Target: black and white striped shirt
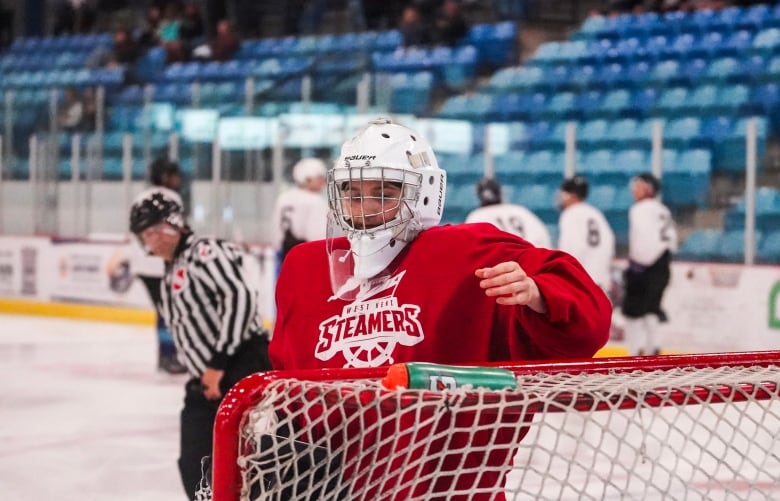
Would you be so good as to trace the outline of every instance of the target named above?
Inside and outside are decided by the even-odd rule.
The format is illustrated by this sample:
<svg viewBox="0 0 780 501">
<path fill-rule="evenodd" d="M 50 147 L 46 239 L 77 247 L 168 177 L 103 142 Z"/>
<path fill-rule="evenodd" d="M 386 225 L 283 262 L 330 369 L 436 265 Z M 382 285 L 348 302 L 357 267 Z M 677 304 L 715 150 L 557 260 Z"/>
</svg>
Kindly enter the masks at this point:
<svg viewBox="0 0 780 501">
<path fill-rule="evenodd" d="M 208 367 L 224 370 L 231 356 L 235 354 L 240 345 L 252 337 L 265 334 L 258 312 L 256 278 L 248 275 L 243 260 L 252 259 L 232 243 L 210 238 L 197 238 L 191 234 L 185 234 L 173 261 L 167 264 L 165 276 L 161 284 L 162 308 L 164 319 L 174 339 L 180 358 L 192 376 L 199 378 Z"/>
</svg>

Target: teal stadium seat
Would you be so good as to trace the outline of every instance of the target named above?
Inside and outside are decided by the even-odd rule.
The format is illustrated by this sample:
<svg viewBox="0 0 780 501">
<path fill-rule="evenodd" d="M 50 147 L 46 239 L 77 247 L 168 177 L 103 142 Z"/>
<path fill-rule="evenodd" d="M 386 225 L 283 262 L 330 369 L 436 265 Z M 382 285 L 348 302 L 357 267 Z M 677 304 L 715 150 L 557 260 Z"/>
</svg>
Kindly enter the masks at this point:
<svg viewBox="0 0 780 501">
<path fill-rule="evenodd" d="M 693 231 L 682 243 L 678 252 L 675 257 L 680 260 L 695 261 L 703 262 L 712 261 L 719 253 L 719 245 L 722 231 L 713 229 L 699 229 Z"/>
<path fill-rule="evenodd" d="M 761 263 L 774 264 L 780 264 L 780 231 L 776 230 L 766 233 L 762 240 L 756 254 L 757 261 Z"/>
</svg>

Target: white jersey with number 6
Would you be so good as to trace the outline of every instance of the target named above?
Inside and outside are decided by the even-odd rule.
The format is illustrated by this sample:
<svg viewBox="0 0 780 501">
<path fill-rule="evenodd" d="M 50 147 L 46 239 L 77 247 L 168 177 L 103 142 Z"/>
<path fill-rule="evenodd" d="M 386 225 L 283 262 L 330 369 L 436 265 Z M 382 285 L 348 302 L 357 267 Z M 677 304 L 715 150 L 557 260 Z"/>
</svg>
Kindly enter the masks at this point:
<svg viewBox="0 0 780 501">
<path fill-rule="evenodd" d="M 610 267 L 615 253 L 615 238 L 612 229 L 601 211 L 595 207 L 585 202 L 579 202 L 571 205 L 562 211 L 559 220 L 559 228 L 558 248 L 577 258 L 594 281 L 605 290 L 609 288 L 611 277 Z"/>
<path fill-rule="evenodd" d="M 678 237 L 675 224 L 667 207 L 656 198 L 648 198 L 636 202 L 629 210 L 629 260 L 645 266 L 649 266 L 656 262 L 665 251 L 676 252 L 678 244 Z"/>
<path fill-rule="evenodd" d="M 537 247 L 551 248 L 552 244 L 549 232 L 541 219 L 528 209 L 519 205 L 502 203 L 480 207 L 472 211 L 466 218 L 465 223 L 488 222 L 505 231 L 520 236 Z"/>
</svg>

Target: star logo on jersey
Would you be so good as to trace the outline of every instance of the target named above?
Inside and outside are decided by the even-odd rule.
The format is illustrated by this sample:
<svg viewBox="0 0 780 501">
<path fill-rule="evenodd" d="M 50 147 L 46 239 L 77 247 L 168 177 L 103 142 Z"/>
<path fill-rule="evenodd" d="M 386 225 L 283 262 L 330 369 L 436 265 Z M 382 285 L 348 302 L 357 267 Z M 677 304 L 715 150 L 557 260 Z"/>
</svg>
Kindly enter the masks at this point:
<svg viewBox="0 0 780 501">
<path fill-rule="evenodd" d="M 344 307 L 340 315 L 335 315 L 323 321 L 319 326 L 319 340 L 315 349 L 315 357 L 322 361 L 330 360 L 340 352 L 346 360 L 344 367 L 375 367 L 394 363 L 393 354 L 396 346 L 414 346 L 424 339 L 423 327 L 418 319 L 420 306 L 412 304 L 399 304 L 395 294 L 395 290 L 405 271 L 384 283 L 383 290 L 388 290 L 389 294 L 383 297 L 369 299 L 364 295 L 362 300 L 358 300 Z M 374 296 L 382 291 L 374 288 Z"/>
<path fill-rule="evenodd" d="M 172 289 L 174 293 L 183 291 L 187 284 L 187 272 L 185 268 L 181 267 L 176 269 L 173 274 L 172 285 Z"/>
</svg>

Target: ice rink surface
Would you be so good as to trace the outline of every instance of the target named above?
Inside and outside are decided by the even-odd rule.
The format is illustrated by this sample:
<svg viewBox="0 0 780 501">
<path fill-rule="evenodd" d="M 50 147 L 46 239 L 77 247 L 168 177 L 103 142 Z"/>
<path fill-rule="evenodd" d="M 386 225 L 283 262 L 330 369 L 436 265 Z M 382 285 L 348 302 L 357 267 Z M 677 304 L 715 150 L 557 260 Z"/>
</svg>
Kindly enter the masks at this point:
<svg viewBox="0 0 780 501">
<path fill-rule="evenodd" d="M 178 455 L 179 413 L 182 401 L 184 376 L 167 376 L 156 371 L 156 339 L 153 327 L 90 322 L 53 318 L 0 315 L 0 378 L 4 387 L 0 394 L 0 498 L 4 501 L 86 501 L 121 500 L 166 501 L 187 499 L 180 484 L 176 462 Z"/>
</svg>

